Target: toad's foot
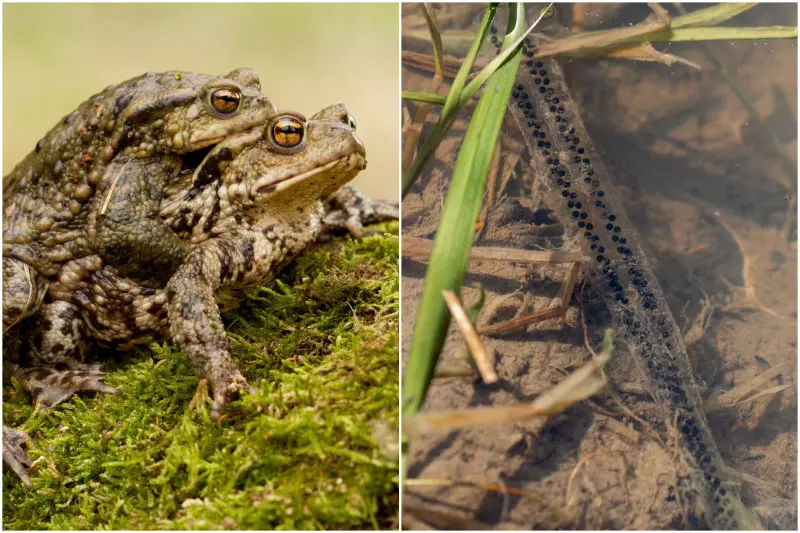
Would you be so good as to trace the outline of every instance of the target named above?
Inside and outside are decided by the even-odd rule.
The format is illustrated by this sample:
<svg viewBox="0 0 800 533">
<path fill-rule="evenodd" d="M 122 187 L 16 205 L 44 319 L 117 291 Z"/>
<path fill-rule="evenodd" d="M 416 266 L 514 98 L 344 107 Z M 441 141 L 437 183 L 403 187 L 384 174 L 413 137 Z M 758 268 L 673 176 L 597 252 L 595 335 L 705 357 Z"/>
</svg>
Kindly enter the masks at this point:
<svg viewBox="0 0 800 533">
<path fill-rule="evenodd" d="M 334 195 L 326 204 L 326 214 L 323 220 L 323 237 L 338 230 L 346 230 L 356 238 L 362 238 L 364 234 L 363 226 L 384 221 L 395 220 L 399 218 L 399 210 L 397 202 L 390 202 L 373 200 L 364 196 L 356 189 L 349 185 L 345 185 L 337 191 Z"/>
<path fill-rule="evenodd" d="M 43 366 L 36 366 L 28 368 L 15 368 L 12 373 L 20 382 L 25 390 L 31 394 L 36 402 L 47 408 L 52 407 L 76 393 L 82 391 L 102 392 L 112 394 L 119 394 L 118 390 L 102 382 L 107 374 L 88 365 L 75 363 L 71 369 L 65 370 L 59 370 Z"/>
<path fill-rule="evenodd" d="M 47 292 L 47 279 L 29 265 L 6 254 L 13 253 L 14 249 L 11 245 L 7 251 L 4 243 L 2 264 L 3 264 L 3 334 L 14 326 L 20 323 L 23 319 L 36 313 L 42 303 Z"/>
<path fill-rule="evenodd" d="M 27 468 L 32 464 L 30 460 L 22 446 L 22 444 L 30 440 L 26 432 L 10 428 L 3 426 L 3 461 L 18 475 L 21 480 L 29 489 L 33 486 L 27 472 Z"/>
<path fill-rule="evenodd" d="M 214 394 L 210 416 L 212 420 L 219 421 L 220 418 L 229 401 L 242 391 L 248 391 L 253 389 L 247 383 L 244 377 L 237 371 L 229 375 L 225 376 L 223 382 L 212 383 L 212 389 Z"/>
<path fill-rule="evenodd" d="M 201 378 L 197 386 L 196 392 L 189 405 L 190 410 L 194 410 L 205 403 L 210 399 L 209 394 L 209 381 L 205 378 Z M 219 422 L 222 417 L 222 414 L 226 406 L 228 398 L 225 394 L 219 395 L 215 395 L 212 404 L 212 409 L 210 415 L 213 421 Z M 251 394 L 255 393 L 257 389 L 249 385 L 245 382 L 243 377 L 239 375 L 236 383 L 231 382 L 231 391 L 227 396 L 232 396 L 242 391 L 247 391 Z M 219 390 L 223 390 L 221 386 Z"/>
</svg>

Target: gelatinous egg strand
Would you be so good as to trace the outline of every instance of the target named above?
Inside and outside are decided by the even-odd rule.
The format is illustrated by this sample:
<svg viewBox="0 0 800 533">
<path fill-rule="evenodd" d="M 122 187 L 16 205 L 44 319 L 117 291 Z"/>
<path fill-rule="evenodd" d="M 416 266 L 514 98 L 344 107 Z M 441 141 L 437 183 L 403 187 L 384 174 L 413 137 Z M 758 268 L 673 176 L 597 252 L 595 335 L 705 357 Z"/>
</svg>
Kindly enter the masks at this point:
<svg viewBox="0 0 800 533">
<path fill-rule="evenodd" d="M 718 527 L 737 528 L 734 509 L 717 473 L 717 468 L 712 456 L 718 455 L 713 439 L 702 432 L 694 404 L 687 396 L 684 383 L 691 382 L 691 375 L 683 375 L 672 350 L 685 351 L 677 335 L 676 326 L 668 309 L 660 309 L 657 284 L 647 280 L 652 274 L 646 266 L 640 250 L 633 251 L 635 235 L 631 230 L 624 231 L 612 209 L 607 203 L 606 196 L 562 100 L 556 92 L 543 62 L 533 59 L 535 47 L 527 38 L 523 46 L 524 64 L 539 94 L 534 96 L 528 94 L 523 84 L 516 85 L 512 92 L 513 104 L 522 114 L 538 149 L 546 161 L 551 183 L 563 189 L 561 195 L 573 222 L 589 242 L 589 247 L 595 254 L 596 267 L 605 280 L 604 288 L 614 295 L 615 309 L 636 345 L 636 353 L 643 360 L 654 395 L 667 404 L 667 413 L 677 413 L 674 419 L 686 442 L 686 447 L 693 457 L 705 480 L 710 499 L 717 508 L 713 522 Z M 540 97 L 546 106 L 545 116 L 537 116 L 532 97 Z M 578 183 L 573 183 L 567 170 L 567 164 L 577 165 Z M 549 140 L 544 120 L 550 120 L 551 129 L 562 138 Z M 493 34 L 491 40 L 499 54 L 502 42 Z M 569 161 L 562 161 L 559 156 L 564 153 L 570 154 Z M 630 296 L 635 290 L 636 298 Z"/>
</svg>

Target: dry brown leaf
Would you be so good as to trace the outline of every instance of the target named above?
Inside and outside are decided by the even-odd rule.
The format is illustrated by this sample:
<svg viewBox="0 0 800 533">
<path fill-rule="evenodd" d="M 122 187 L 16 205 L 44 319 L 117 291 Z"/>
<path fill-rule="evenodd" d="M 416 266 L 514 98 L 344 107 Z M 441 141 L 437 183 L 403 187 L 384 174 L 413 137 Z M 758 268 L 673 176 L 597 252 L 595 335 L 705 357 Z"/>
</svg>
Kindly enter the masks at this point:
<svg viewBox="0 0 800 533">
<path fill-rule="evenodd" d="M 684 64 L 698 70 L 702 70 L 701 66 L 687 59 L 675 55 L 662 52 L 655 49 L 650 42 L 646 42 L 635 45 L 612 49 L 605 52 L 600 52 L 601 57 L 661 63 L 670 66 L 676 63 Z"/>
<path fill-rule="evenodd" d="M 420 434 L 428 434 L 436 432 L 446 432 L 473 427 L 494 424 L 509 424 L 535 417 L 542 417 L 555 415 L 572 405 L 600 391 L 607 384 L 601 369 L 610 357 L 610 353 L 602 353 L 571 374 L 563 381 L 538 397 L 530 403 L 502 406 L 483 407 L 433 412 L 425 412 L 406 418 L 403 422 L 404 434 L 408 437 Z"/>
</svg>

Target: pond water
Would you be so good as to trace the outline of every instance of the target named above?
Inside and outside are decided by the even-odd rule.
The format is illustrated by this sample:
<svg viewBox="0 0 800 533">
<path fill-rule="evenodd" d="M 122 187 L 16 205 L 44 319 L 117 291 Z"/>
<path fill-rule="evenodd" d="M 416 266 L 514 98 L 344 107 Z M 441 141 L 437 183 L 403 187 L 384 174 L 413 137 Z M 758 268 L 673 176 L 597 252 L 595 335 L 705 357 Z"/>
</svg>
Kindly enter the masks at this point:
<svg viewBox="0 0 800 533">
<path fill-rule="evenodd" d="M 560 60 L 581 116 L 614 185 L 623 208 L 638 233 L 670 309 L 686 340 L 699 396 L 706 407 L 708 422 L 726 465 L 736 471 L 728 479 L 751 479 L 742 486 L 742 497 L 768 528 L 796 527 L 797 205 L 797 59 L 794 39 L 655 44 L 657 49 L 686 59 L 702 67 L 603 59 Z M 613 404 L 605 393 L 595 400 L 549 419 L 421 437 L 413 441 L 408 477 L 494 483 L 526 493 L 533 500 L 467 487 L 408 489 L 406 500 L 418 516 L 439 511 L 497 528 L 622 528 L 655 529 L 689 527 L 680 499 L 674 495 L 675 460 L 649 436 L 631 441 L 610 419 Z M 543 322 L 521 333 L 488 339 L 501 382 L 492 386 L 454 378 L 434 381 L 425 404 L 428 411 L 530 401 L 589 358 L 576 297 L 564 320 Z M 548 208 L 520 195 L 524 181 L 525 145 L 511 128 L 504 126 L 502 163 L 477 245 L 520 247 L 560 245 L 558 225 L 548 224 Z M 403 201 L 403 235 L 433 238 L 455 155 L 467 120 L 458 121 L 415 187 Z M 528 312 L 549 306 L 564 270 L 527 269 L 518 264 L 471 263 L 462 297 L 468 305 L 478 297 L 470 283 L 483 282 L 490 302 L 519 290 L 527 295 Z M 666 437 L 668 432 L 628 355 L 619 349 L 607 370 L 611 386 L 626 405 Z M 436 10 L 448 45 L 457 59 L 480 21 L 482 6 L 455 5 Z M 407 258 L 403 263 L 403 349 L 407 358 L 425 272 L 425 263 Z M 585 30 L 620 28 L 643 21 L 650 11 L 644 3 L 619 6 L 590 6 L 583 13 Z M 759 5 L 724 24 L 732 26 L 796 25 L 796 5 Z M 418 7 L 406 4 L 403 13 L 404 50 L 430 55 L 430 46 L 418 39 L 428 31 Z M 714 408 L 720 395 L 752 381 L 768 371 L 758 390 L 786 388 L 731 407 Z M 431 75 L 404 57 L 403 90 L 427 90 Z M 557 4 L 557 14 L 544 22 L 546 34 L 560 33 L 576 14 L 571 5 Z M 462 339 L 452 326 L 441 363 L 459 365 Z M 621 450 L 625 467 L 618 453 L 599 454 L 570 482 L 573 470 L 582 457 L 608 449 Z M 513 317 L 520 302 L 511 299 L 497 314 L 496 322 Z M 404 103 L 410 117 L 417 105 Z M 539 8 L 528 8 L 529 22 Z"/>
</svg>

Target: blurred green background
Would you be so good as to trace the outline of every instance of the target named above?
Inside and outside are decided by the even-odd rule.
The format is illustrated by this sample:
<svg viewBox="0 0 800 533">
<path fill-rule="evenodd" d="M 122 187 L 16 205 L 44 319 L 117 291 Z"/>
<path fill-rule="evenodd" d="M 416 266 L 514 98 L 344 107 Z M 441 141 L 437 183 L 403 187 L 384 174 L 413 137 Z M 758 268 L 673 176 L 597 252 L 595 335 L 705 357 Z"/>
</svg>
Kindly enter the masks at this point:
<svg viewBox="0 0 800 533">
<path fill-rule="evenodd" d="M 367 148 L 368 166 L 353 183 L 370 196 L 393 200 L 398 198 L 399 162 L 399 4 L 141 4 L 4 4 L 3 13 L 3 173 L 7 175 L 49 129 L 91 95 L 108 86 L 149 71 L 184 70 L 223 75 L 238 67 L 252 67 L 260 74 L 263 92 L 281 109 L 291 109 L 309 115 L 330 104 L 344 102 L 358 123 L 358 133 Z"/>
</svg>

